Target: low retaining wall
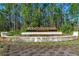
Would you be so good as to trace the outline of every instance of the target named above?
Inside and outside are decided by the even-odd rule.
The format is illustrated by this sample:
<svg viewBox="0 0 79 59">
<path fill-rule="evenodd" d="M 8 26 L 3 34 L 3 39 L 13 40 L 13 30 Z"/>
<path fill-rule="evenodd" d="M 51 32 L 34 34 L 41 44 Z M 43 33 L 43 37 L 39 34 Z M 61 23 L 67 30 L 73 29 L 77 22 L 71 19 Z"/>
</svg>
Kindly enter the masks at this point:
<svg viewBox="0 0 79 59">
<path fill-rule="evenodd" d="M 62 32 L 23 32 L 21 33 L 22 37 L 24 34 L 25 36 L 32 35 L 32 36 L 35 35 L 62 35 Z"/>
<path fill-rule="evenodd" d="M 25 32 L 21 33 L 21 36 L 7 36 L 7 32 L 1 32 L 1 37 L 3 37 L 3 40 L 11 41 L 9 40 L 14 41 L 15 41 L 19 40 L 29 42 L 53 42 L 64 41 L 77 39 L 78 35 L 78 31 L 74 31 L 73 34 L 74 35 L 71 35 L 67 36 L 69 35 L 65 36 L 57 36 L 58 33 L 59 35 L 63 33 L 61 32 Z M 53 36 L 53 34 L 56 34 L 56 36 Z M 45 35 L 50 35 L 48 36 L 43 36 Z M 31 35 L 33 36 L 30 36 Z M 39 36 L 36 36 L 37 35 Z M 40 37 L 40 35 L 41 35 L 41 36 Z"/>
<path fill-rule="evenodd" d="M 77 37 L 75 36 L 8 36 L 10 37 L 5 37 L 4 40 L 8 40 L 9 41 L 10 40 L 15 41 L 19 41 L 19 40 L 27 42 L 53 42 L 64 41 L 77 39 Z"/>
</svg>

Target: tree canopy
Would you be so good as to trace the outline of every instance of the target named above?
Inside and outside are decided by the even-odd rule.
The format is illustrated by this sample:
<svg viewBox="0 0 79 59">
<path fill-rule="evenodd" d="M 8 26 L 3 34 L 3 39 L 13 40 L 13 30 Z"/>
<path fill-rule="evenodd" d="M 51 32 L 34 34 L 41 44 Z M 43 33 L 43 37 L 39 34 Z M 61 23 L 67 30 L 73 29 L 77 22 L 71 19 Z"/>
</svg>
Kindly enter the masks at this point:
<svg viewBox="0 0 79 59">
<path fill-rule="evenodd" d="M 4 4 L 6 3 L 2 3 L 1 5 L 0 3 L 1 8 L 0 6 L 0 31 L 6 31 L 19 30 L 26 31 L 26 28 L 29 27 L 55 27 L 59 30 L 65 32 L 70 32 L 74 30 L 74 26 L 76 27 L 78 24 L 79 14 L 79 10 L 78 12 L 79 8 L 79 4 L 75 3 L 76 4 L 72 3 L 68 4 L 70 3 L 10 3 L 10 4 L 8 3 Z"/>
</svg>

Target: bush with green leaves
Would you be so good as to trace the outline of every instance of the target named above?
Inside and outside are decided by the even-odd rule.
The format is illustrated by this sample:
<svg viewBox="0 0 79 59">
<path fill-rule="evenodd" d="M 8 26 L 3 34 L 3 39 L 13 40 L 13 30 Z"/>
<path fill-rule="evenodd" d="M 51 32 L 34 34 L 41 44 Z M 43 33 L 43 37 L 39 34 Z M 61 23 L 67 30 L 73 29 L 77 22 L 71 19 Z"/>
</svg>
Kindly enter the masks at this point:
<svg viewBox="0 0 79 59">
<path fill-rule="evenodd" d="M 0 42 L 0 48 L 3 48 L 4 46 L 4 44 Z"/>
<path fill-rule="evenodd" d="M 15 32 L 15 35 L 20 35 L 21 33 L 21 31 L 17 29 Z"/>
<path fill-rule="evenodd" d="M 71 34 L 73 32 L 74 28 L 71 24 L 72 23 L 66 22 L 62 23 L 62 24 L 60 28 L 60 32 L 61 31 L 66 34 Z"/>
<path fill-rule="evenodd" d="M 8 36 L 13 36 L 15 33 L 11 31 L 9 33 L 8 31 Z"/>
<path fill-rule="evenodd" d="M 19 35 L 22 33 L 18 30 L 14 32 L 11 32 L 13 31 L 8 32 L 8 36 Z"/>
</svg>

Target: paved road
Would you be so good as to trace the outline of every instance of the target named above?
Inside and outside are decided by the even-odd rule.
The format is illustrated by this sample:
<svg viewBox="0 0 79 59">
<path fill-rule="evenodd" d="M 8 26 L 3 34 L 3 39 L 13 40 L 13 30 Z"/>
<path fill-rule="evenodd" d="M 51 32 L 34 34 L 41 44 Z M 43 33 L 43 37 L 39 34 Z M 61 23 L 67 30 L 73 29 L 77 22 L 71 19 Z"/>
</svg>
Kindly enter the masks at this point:
<svg viewBox="0 0 79 59">
<path fill-rule="evenodd" d="M 8 45 L 6 49 L 4 51 L 3 55 L 6 56 L 78 56 L 79 54 L 79 48 L 77 44 L 76 46 L 70 45 L 66 46 L 68 45 L 23 45 L 25 46 L 21 45 Z"/>
</svg>

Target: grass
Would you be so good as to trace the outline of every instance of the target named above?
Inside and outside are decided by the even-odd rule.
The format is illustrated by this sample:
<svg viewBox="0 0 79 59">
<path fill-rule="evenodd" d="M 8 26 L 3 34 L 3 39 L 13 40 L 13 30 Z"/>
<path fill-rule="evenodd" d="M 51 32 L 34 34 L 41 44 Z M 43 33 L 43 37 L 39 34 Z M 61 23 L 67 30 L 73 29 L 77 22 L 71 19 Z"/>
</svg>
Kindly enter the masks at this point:
<svg viewBox="0 0 79 59">
<path fill-rule="evenodd" d="M 16 44 L 25 45 L 72 45 L 70 44 L 74 45 L 78 45 L 79 43 L 79 39 L 75 39 L 77 40 L 72 40 L 60 42 L 25 42 L 19 41 L 15 42 Z"/>
<path fill-rule="evenodd" d="M 78 45 L 79 43 L 79 37 L 78 39 L 65 41 L 59 42 L 25 42 L 21 40 L 16 41 L 11 43 L 11 42 L 12 41 L 8 42 L 9 45 L 10 42 L 10 44 L 14 43 L 12 44 L 24 45 L 72 45 L 70 44 L 74 45 Z M 7 41 L 5 42 L 7 43 Z M 0 40 L 1 40 L 1 39 L 0 38 Z M 1 42 L 0 41 L 0 43 L 1 43 Z M 4 44 L 4 43 L 3 42 L 3 44 Z"/>
</svg>

